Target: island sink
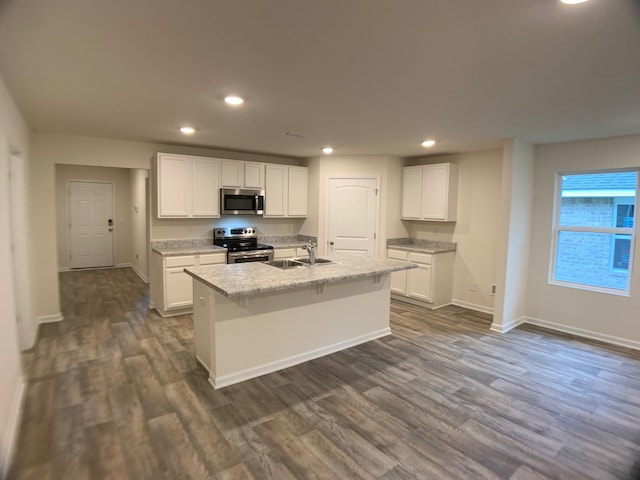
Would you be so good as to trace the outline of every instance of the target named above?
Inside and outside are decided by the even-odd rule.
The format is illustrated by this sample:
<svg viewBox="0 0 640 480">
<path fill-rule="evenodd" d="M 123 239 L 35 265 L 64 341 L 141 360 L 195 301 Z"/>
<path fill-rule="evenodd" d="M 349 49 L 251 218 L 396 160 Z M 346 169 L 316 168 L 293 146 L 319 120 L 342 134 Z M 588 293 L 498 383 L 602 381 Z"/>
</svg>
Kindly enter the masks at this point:
<svg viewBox="0 0 640 480">
<path fill-rule="evenodd" d="M 276 259 L 278 260 L 273 260 L 265 262 L 267 265 L 278 268 L 283 269 L 287 269 L 299 267 L 303 267 L 303 263 L 292 259 Z"/>
<path fill-rule="evenodd" d="M 270 266 L 282 269 L 288 269 L 300 267 L 311 267 L 310 258 L 296 258 L 294 259 L 279 259 L 266 262 L 265 263 Z M 332 260 L 321 258 L 315 259 L 315 265 L 324 265 L 334 263 Z"/>
<path fill-rule="evenodd" d="M 332 260 L 323 258 L 316 258 L 315 260 L 315 264 L 318 265 L 334 263 Z M 303 257 L 301 258 L 295 258 L 294 261 L 302 263 L 306 265 L 310 265 L 310 259 L 308 258 Z"/>
</svg>

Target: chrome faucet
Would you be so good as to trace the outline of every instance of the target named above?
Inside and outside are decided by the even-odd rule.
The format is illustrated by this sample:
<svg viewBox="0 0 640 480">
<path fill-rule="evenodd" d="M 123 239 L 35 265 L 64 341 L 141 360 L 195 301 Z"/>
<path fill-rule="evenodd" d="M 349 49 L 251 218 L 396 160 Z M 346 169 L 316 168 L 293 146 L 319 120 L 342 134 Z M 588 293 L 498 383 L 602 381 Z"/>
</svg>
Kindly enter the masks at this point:
<svg viewBox="0 0 640 480">
<path fill-rule="evenodd" d="M 316 244 L 310 241 L 309 241 L 308 245 L 304 245 L 302 248 L 306 250 L 309 254 L 310 266 L 314 266 L 316 261 Z"/>
</svg>

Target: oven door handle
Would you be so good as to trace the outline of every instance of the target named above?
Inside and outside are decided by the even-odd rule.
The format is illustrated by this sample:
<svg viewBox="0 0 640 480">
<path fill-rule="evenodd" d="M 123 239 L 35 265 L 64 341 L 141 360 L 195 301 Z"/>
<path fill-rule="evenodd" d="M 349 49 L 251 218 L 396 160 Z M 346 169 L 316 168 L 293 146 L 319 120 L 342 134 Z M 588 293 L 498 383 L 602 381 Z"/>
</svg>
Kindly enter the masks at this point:
<svg viewBox="0 0 640 480">
<path fill-rule="evenodd" d="M 270 259 L 273 254 L 273 250 L 254 250 L 256 251 L 228 252 L 228 259 L 245 258 L 251 258 L 268 256 Z M 230 263 L 232 262 L 227 262 Z"/>
</svg>

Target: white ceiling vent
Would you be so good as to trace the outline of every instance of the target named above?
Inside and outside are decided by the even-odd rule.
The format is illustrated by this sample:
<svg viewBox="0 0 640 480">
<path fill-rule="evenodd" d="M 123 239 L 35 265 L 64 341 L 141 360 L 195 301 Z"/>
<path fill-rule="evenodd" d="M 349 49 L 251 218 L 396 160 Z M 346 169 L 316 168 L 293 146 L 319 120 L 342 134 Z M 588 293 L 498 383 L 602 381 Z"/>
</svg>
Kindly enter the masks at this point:
<svg viewBox="0 0 640 480">
<path fill-rule="evenodd" d="M 308 134 L 295 131 L 287 131 L 282 133 L 283 136 L 286 136 L 300 138 L 305 138 L 311 135 Z"/>
</svg>

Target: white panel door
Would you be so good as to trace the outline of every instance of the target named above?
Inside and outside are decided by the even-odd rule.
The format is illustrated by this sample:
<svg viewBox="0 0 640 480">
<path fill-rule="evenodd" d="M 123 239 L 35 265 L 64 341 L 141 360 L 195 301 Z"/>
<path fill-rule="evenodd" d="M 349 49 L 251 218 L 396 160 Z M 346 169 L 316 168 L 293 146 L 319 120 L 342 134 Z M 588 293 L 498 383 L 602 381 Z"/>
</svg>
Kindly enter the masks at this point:
<svg viewBox="0 0 640 480">
<path fill-rule="evenodd" d="M 113 206 L 113 185 L 109 183 L 70 181 L 68 195 L 69 219 L 69 240 L 70 268 L 83 268 L 113 266 L 113 231 L 114 227 Z"/>
<path fill-rule="evenodd" d="M 329 178 L 327 236 L 329 253 L 339 252 L 360 254 L 374 257 L 378 221 L 377 178 Z"/>
</svg>

